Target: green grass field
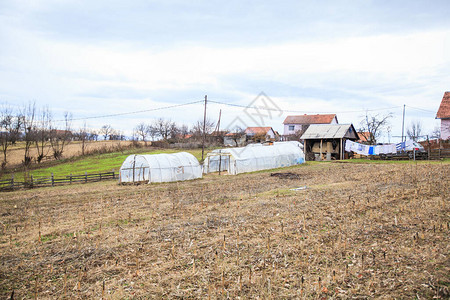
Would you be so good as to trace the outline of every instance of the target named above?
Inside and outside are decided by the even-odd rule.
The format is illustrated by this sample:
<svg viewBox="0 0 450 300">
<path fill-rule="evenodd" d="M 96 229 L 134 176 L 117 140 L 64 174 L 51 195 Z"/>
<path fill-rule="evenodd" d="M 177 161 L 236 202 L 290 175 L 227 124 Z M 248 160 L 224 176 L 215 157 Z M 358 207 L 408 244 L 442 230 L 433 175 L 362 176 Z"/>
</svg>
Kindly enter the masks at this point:
<svg viewBox="0 0 450 300">
<path fill-rule="evenodd" d="M 117 172 L 120 168 L 123 162 L 129 155 L 136 154 L 149 154 L 172 153 L 184 151 L 193 154 L 201 162 L 201 149 L 156 149 L 152 150 L 148 149 L 132 149 L 127 151 L 92 155 L 61 160 L 58 164 L 52 166 L 39 168 L 29 171 L 29 175 L 33 175 L 34 178 L 43 177 L 48 177 L 52 174 L 57 178 L 66 176 L 71 174 L 76 175 L 85 174 L 86 172 L 89 174 L 107 172 L 114 170 Z M 350 160 L 326 162 L 328 161 L 317 162 L 313 161 L 307 163 L 308 165 L 332 163 L 374 164 L 403 164 L 416 163 L 411 161 L 387 161 L 379 160 L 357 159 L 352 159 Z M 419 164 L 426 163 L 449 163 L 450 159 L 446 159 L 443 161 L 415 161 Z M 25 176 L 24 172 L 16 172 L 13 176 L 20 182 Z M 213 149 L 205 150 L 205 157 L 207 152 L 211 151 Z M 5 175 L 6 179 L 10 175 Z"/>
<path fill-rule="evenodd" d="M 201 160 L 201 149 L 159 149 L 151 150 L 145 149 L 144 151 L 135 149 L 121 152 L 108 153 L 62 160 L 61 163 L 53 166 L 36 169 L 29 171 L 29 175 L 33 175 L 33 177 L 49 177 L 53 173 L 54 177 L 64 177 L 71 174 L 76 175 L 76 174 L 95 173 L 109 172 L 113 170 L 118 171 L 120 168 L 124 160 L 130 155 L 138 153 L 141 154 L 157 154 L 164 153 L 187 152 L 192 154 L 199 160 Z M 14 174 L 16 180 L 22 180 L 25 174 L 22 171 Z"/>
</svg>

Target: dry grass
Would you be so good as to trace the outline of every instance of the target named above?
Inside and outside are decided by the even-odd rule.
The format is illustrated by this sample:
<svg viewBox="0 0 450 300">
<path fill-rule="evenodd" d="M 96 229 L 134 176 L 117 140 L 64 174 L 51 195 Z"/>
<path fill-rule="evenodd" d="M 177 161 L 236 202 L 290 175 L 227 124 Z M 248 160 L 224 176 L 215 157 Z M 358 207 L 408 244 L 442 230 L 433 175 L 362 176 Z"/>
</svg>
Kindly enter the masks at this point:
<svg viewBox="0 0 450 300">
<path fill-rule="evenodd" d="M 14 290 L 16 298 L 97 298 L 114 299 L 146 297 L 150 298 L 384 298 L 445 297 L 450 280 L 449 249 L 449 164 L 418 165 L 392 164 L 387 165 L 323 163 L 288 169 L 300 175 L 300 179 L 281 179 L 262 173 L 218 177 L 214 175 L 196 181 L 156 185 L 122 186 L 109 182 L 6 193 L 0 195 L 0 251 L 1 255 L 0 278 L 0 296 L 5 299 Z M 289 188 L 308 185 L 307 190 L 293 191 Z"/>
<path fill-rule="evenodd" d="M 85 147 L 85 152 L 88 153 L 101 149 L 105 149 L 105 152 L 108 148 L 115 149 L 119 147 L 127 147 L 133 143 L 132 141 L 111 141 L 91 141 L 87 142 Z M 8 152 L 7 161 L 8 159 L 8 166 L 16 166 L 21 164 L 23 160 L 24 152 L 24 144 L 20 142 L 18 144 L 12 147 Z M 64 148 L 63 157 L 68 158 L 80 156 L 82 152 L 81 147 L 81 142 L 75 141 L 69 144 Z M 33 144 L 30 150 L 30 156 L 34 158 L 37 157 L 37 151 Z M 49 145 L 46 151 L 48 156 L 52 156 L 52 151 Z M 143 142 L 138 142 L 143 145 Z"/>
</svg>

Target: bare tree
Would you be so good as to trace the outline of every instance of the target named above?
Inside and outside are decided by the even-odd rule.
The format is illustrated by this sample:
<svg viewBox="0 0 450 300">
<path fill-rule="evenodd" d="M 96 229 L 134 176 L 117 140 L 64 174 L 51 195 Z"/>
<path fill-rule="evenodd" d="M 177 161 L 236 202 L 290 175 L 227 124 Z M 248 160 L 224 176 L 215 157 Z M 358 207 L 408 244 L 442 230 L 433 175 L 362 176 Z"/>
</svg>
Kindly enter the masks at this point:
<svg viewBox="0 0 450 300">
<path fill-rule="evenodd" d="M 310 125 L 308 124 L 304 124 L 306 125 L 302 125 L 301 129 L 296 131 L 295 132 L 290 138 L 294 140 L 298 141 L 302 138 L 301 137 L 306 131 L 309 127 Z"/>
<path fill-rule="evenodd" d="M 235 146 L 240 146 L 240 141 L 245 134 L 245 129 L 239 126 L 235 126 L 232 130 L 229 135 L 234 142 L 235 144 Z"/>
<path fill-rule="evenodd" d="M 180 130 L 176 123 L 174 122 L 170 122 L 169 120 L 170 123 L 169 138 L 173 140 L 177 140 L 176 139 L 180 132 Z"/>
<path fill-rule="evenodd" d="M 84 122 L 82 127 L 78 130 L 77 135 L 78 139 L 81 143 L 81 155 L 84 156 L 86 151 L 86 144 L 89 138 L 89 133 L 88 131 L 86 122 Z"/>
<path fill-rule="evenodd" d="M 155 121 L 153 126 L 157 136 L 161 137 L 162 139 L 167 140 L 169 136 L 170 128 L 170 121 L 165 120 L 161 118 Z"/>
<path fill-rule="evenodd" d="M 191 131 L 194 138 L 199 139 L 201 139 L 203 136 L 203 120 L 199 120 L 193 127 Z M 205 130 L 206 134 L 210 134 L 214 128 L 215 126 L 215 122 L 209 119 L 206 119 L 205 126 Z"/>
<path fill-rule="evenodd" d="M 134 129 L 134 131 L 139 138 L 140 136 L 145 143 L 146 143 L 146 137 L 149 136 L 150 130 L 150 126 L 142 122 L 143 123 L 138 124 Z"/>
<path fill-rule="evenodd" d="M 407 133 L 408 137 L 414 141 L 417 141 L 422 134 L 422 125 L 420 121 L 418 120 L 414 120 L 416 121 L 411 122 L 410 126 L 407 130 Z"/>
<path fill-rule="evenodd" d="M 182 124 L 178 129 L 178 133 L 181 140 L 185 140 L 188 137 L 189 133 L 189 129 L 187 125 L 186 124 Z"/>
<path fill-rule="evenodd" d="M 151 140 L 154 140 L 158 135 L 158 128 L 153 124 L 152 124 L 148 126 L 148 130 L 149 138 L 150 136 Z"/>
<path fill-rule="evenodd" d="M 118 137 L 120 141 L 122 141 L 126 140 L 126 137 L 123 131 L 118 131 Z"/>
<path fill-rule="evenodd" d="M 109 135 L 109 140 L 122 140 L 124 139 L 124 135 L 123 134 L 120 130 L 116 130 L 112 129 Z"/>
<path fill-rule="evenodd" d="M 6 168 L 7 162 L 7 155 L 9 146 L 14 144 L 18 137 L 22 126 L 21 121 L 22 123 L 22 118 L 18 115 L 14 116 L 13 110 L 9 106 L 5 105 L 0 109 L 0 144 L 1 150 L 3 154 L 3 161 L 1 165 L 2 169 Z"/>
<path fill-rule="evenodd" d="M 154 132 L 156 137 L 157 136 L 161 137 L 163 140 L 167 141 L 172 138 L 175 138 L 178 129 L 176 123 L 171 121 L 172 120 L 165 120 L 161 118 L 160 118 L 153 123 L 150 130 Z"/>
<path fill-rule="evenodd" d="M 440 133 L 440 129 L 439 125 L 436 125 L 430 135 L 430 138 L 433 139 L 439 139 L 441 135 Z"/>
<path fill-rule="evenodd" d="M 88 133 L 88 140 L 97 141 L 98 141 L 98 134 L 96 130 L 89 130 Z"/>
<path fill-rule="evenodd" d="M 26 166 L 28 166 L 31 164 L 32 158 L 30 155 L 30 149 L 33 144 L 35 139 L 34 132 L 35 127 L 36 107 L 34 101 L 32 104 L 31 102 L 24 106 L 21 115 L 22 119 L 23 139 L 25 144 L 24 151 L 24 159 L 22 163 Z"/>
<path fill-rule="evenodd" d="M 13 118 L 11 110 L 7 107 L 3 106 L 0 112 L 0 145 L 2 150 L 3 156 L 3 161 L 1 165 L 1 166 L 3 170 L 6 166 L 7 162 L 7 151 L 10 144 L 10 141 L 8 129 L 10 126 Z"/>
<path fill-rule="evenodd" d="M 70 143 L 73 135 L 71 129 L 72 117 L 71 113 L 65 112 L 64 117 L 64 122 L 63 129 L 52 128 L 50 142 L 51 140 L 51 146 L 53 151 L 53 155 L 55 159 L 61 159 L 65 146 Z"/>
<path fill-rule="evenodd" d="M 50 136 L 52 125 L 52 118 L 51 113 L 48 107 L 44 107 L 39 111 L 35 125 L 34 134 L 34 140 L 36 148 L 38 154 L 36 159 L 38 163 L 42 162 L 43 158 L 49 154 L 50 150 L 49 144 L 50 142 Z"/>
<path fill-rule="evenodd" d="M 360 127 L 359 132 L 368 132 L 368 143 L 374 145 L 377 143 L 377 139 L 382 135 L 383 129 L 386 129 L 389 124 L 389 120 L 392 116 L 392 112 L 385 115 L 369 115 L 367 111 L 363 119 L 360 123 Z"/>
<path fill-rule="evenodd" d="M 104 138 L 104 140 L 107 140 L 109 136 L 110 141 L 111 139 L 111 134 L 112 134 L 114 130 L 111 125 L 107 124 L 106 124 L 102 126 L 100 130 L 100 134 L 102 134 Z"/>
</svg>

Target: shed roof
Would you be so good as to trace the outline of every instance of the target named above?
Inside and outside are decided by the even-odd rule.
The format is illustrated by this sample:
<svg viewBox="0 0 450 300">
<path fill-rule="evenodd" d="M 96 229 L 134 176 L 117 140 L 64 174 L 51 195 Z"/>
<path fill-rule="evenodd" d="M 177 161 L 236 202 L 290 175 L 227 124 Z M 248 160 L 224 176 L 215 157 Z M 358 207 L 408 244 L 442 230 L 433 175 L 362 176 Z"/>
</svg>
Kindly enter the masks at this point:
<svg viewBox="0 0 450 300">
<path fill-rule="evenodd" d="M 314 124 L 309 126 L 309 127 L 301 137 L 301 139 L 336 139 L 341 138 L 358 139 L 359 137 L 353 125 L 351 124 Z"/>
<path fill-rule="evenodd" d="M 284 124 L 327 124 L 331 123 L 336 116 L 336 114 L 321 114 L 311 115 L 303 114 L 305 115 L 287 116 L 283 123 Z"/>
<path fill-rule="evenodd" d="M 446 91 L 448 92 L 445 92 L 438 111 L 436 117 L 436 118 L 441 119 L 445 119 L 450 118 L 450 91 Z"/>
</svg>

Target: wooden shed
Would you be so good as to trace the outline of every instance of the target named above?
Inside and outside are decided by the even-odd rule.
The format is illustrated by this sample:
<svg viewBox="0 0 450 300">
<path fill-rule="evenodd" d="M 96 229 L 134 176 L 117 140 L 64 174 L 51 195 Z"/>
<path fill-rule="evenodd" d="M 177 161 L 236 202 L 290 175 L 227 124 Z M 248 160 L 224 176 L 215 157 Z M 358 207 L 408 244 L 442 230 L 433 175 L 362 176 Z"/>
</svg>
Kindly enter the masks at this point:
<svg viewBox="0 0 450 300">
<path fill-rule="evenodd" d="M 358 134 L 352 124 L 313 124 L 307 129 L 301 137 L 304 141 L 304 151 L 306 160 L 319 160 L 344 159 L 345 140 L 350 140 L 354 141 L 359 139 Z"/>
</svg>

